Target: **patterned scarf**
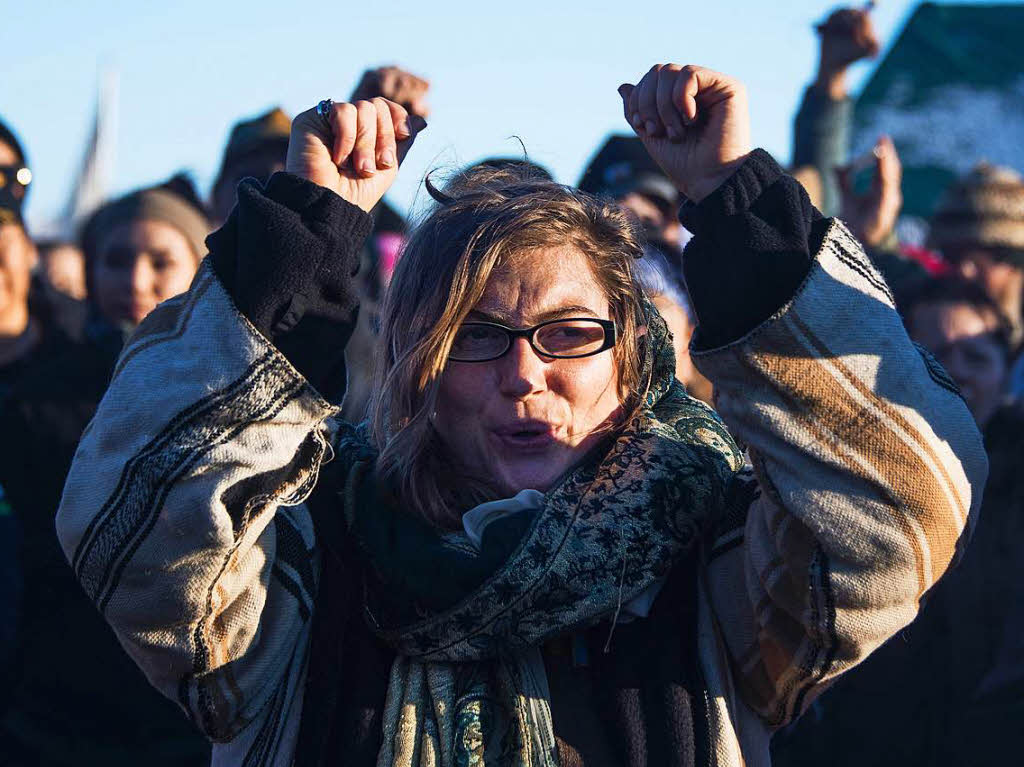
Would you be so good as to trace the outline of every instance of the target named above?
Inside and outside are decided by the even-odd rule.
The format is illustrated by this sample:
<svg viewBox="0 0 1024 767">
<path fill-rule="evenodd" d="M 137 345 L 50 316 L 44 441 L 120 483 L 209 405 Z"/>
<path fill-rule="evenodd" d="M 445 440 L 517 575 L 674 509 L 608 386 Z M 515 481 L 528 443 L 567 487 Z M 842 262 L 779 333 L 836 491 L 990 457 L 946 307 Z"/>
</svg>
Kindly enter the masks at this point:
<svg viewBox="0 0 1024 767">
<path fill-rule="evenodd" d="M 653 309 L 648 331 L 652 337 L 652 386 L 640 414 L 546 495 L 541 511 L 498 519 L 488 527 L 480 552 L 473 548 L 462 533 L 441 533 L 389 501 L 372 479 L 372 454 L 358 430 L 340 436 L 339 454 L 365 456 L 352 465 L 346 489 L 346 512 L 351 529 L 367 557 L 366 611 L 374 631 L 398 652 L 389 683 L 378 767 L 548 767 L 558 763 L 540 646 L 552 638 L 584 629 L 616 615 L 621 606 L 648 588 L 695 548 L 722 501 L 729 477 L 742 466 L 742 455 L 714 411 L 690 397 L 674 378 L 674 362 L 668 329 Z"/>
</svg>

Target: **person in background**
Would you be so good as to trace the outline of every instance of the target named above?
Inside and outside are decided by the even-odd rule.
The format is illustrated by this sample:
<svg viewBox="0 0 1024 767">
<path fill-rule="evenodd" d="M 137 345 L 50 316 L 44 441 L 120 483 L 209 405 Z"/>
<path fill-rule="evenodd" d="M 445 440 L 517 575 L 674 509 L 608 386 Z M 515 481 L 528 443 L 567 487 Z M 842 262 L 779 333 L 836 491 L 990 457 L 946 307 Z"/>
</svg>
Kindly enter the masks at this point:
<svg viewBox="0 0 1024 767">
<path fill-rule="evenodd" d="M 815 27 L 820 40 L 819 64 L 815 80 L 807 87 L 795 119 L 792 167 L 812 166 L 818 169 L 821 182 L 821 210 L 825 216 L 838 215 L 840 210 L 840 190 L 834 169 L 848 163 L 850 136 L 853 103 L 848 94 L 847 73 L 850 66 L 858 61 L 877 56 L 881 48 L 867 9 L 841 8 L 831 13 L 827 19 Z"/>
<path fill-rule="evenodd" d="M 51 295 L 58 294 L 77 301 L 84 301 L 87 295 L 85 262 L 83 252 L 75 243 L 59 240 L 43 240 L 36 243 L 38 254 L 38 276 L 47 293 Z"/>
<path fill-rule="evenodd" d="M 930 247 L 941 252 L 962 277 L 978 283 L 999 307 L 1010 324 L 1012 349 L 1016 352 L 1024 341 L 1024 179 L 1013 169 L 981 163 L 950 188 L 931 219 L 927 242 Z M 1016 359 L 1009 386 L 1011 394 L 1018 397 L 1024 394 L 1024 358 Z"/>
<path fill-rule="evenodd" d="M 932 606 L 923 614 L 928 633 L 941 642 L 946 654 L 935 659 L 949 677 L 949 691 L 942 697 L 952 703 L 946 719 L 940 722 L 937 750 L 942 764 L 1003 764 L 1024 751 L 1024 736 L 1020 727 L 1024 715 L 1024 551 L 1024 403 L 1007 395 L 1014 349 L 1013 330 L 1002 308 L 980 284 L 944 280 L 927 287 L 908 305 L 906 320 L 910 334 L 938 358 L 960 389 L 983 434 L 990 467 L 978 527 L 961 564 L 936 592 Z"/>
<path fill-rule="evenodd" d="M 693 379 L 696 373 L 689 354 L 689 345 L 695 326 L 692 309 L 683 287 L 673 275 L 673 271 L 665 255 L 660 251 L 648 245 L 644 250 L 644 256 L 636 263 L 637 281 L 666 323 L 672 335 L 672 344 L 675 356 L 675 374 L 678 381 L 685 383 Z M 703 399 L 696 394 L 687 386 L 688 394 Z"/>
<path fill-rule="evenodd" d="M 275 172 L 283 169 L 291 123 L 290 117 L 279 107 L 275 107 L 259 116 L 239 122 L 233 126 L 211 194 L 210 205 L 210 215 L 215 226 L 222 224 L 227 218 L 235 204 L 237 186 L 243 178 L 252 177 L 263 183 Z"/>
<path fill-rule="evenodd" d="M 43 343 L 43 332 L 38 318 L 33 316 L 29 306 L 31 275 L 37 259 L 36 250 L 24 226 L 21 208 L 25 187 L 17 179 L 17 175 L 24 166 L 9 143 L 0 140 L 0 399 L 25 365 L 31 361 Z"/>
<path fill-rule="evenodd" d="M 614 135 L 607 139 L 588 164 L 581 177 L 579 187 L 582 191 L 612 199 L 629 212 L 639 222 L 646 237 L 645 251 L 650 255 L 647 265 L 641 267 L 641 273 L 648 276 L 659 310 L 664 306 L 676 349 L 677 376 L 691 395 L 709 404 L 712 396 L 711 382 L 690 363 L 688 347 L 694 328 L 683 276 L 678 266 L 683 248 L 691 236 L 676 217 L 682 198 L 676 188 L 652 159 L 640 140 L 636 136 Z"/>
<path fill-rule="evenodd" d="M 103 206 L 83 226 L 81 244 L 85 256 L 90 299 L 102 320 L 109 326 L 130 331 L 161 302 L 187 290 L 204 253 L 209 224 L 193 187 L 183 176 L 176 176 L 163 184 L 136 191 Z"/>
<path fill-rule="evenodd" d="M 910 336 L 936 357 L 956 384 L 983 433 L 1003 413 L 1016 411 L 1016 405 L 1006 403 L 1007 386 L 1013 347 L 1012 328 L 1001 308 L 979 284 L 947 278 L 929 282 L 904 303 L 905 323 Z"/>
<path fill-rule="evenodd" d="M 0 412 L 0 435 L 18 435 L 18 440 L 0 440 L 0 487 L 20 530 L 19 556 L 23 595 L 17 626 L 17 640 L 0 718 L 0 761 L 5 767 L 65 767 L 88 764 L 116 766 L 200 765 L 208 763 L 210 748 L 176 706 L 154 692 L 123 650 L 68 569 L 54 535 L 54 518 L 74 451 L 106 388 L 125 337 L 159 303 L 187 289 L 199 265 L 209 225 L 191 185 L 178 176 L 161 185 L 137 191 L 100 207 L 84 225 L 80 241 L 86 260 L 90 315 L 84 339 L 45 359 L 15 385 Z"/>
<path fill-rule="evenodd" d="M 834 767 L 859 767 L 866 764 L 913 764 L 925 767 L 1006 763 L 1008 755 L 1021 753 L 1024 743 L 1019 724 L 1024 713 L 1024 643 L 1024 535 L 1024 408 L 1006 401 L 1012 332 L 998 305 L 977 285 L 949 277 L 923 283 L 916 293 L 907 296 L 902 307 L 908 334 L 942 364 L 930 366 L 936 382 L 960 393 L 983 433 L 990 469 L 976 531 L 960 563 L 930 597 L 917 619 L 822 697 L 802 720 L 776 737 L 772 748 L 776 767 L 826 763 Z"/>
<path fill-rule="evenodd" d="M 37 251 L 27 230 L 23 210 L 32 177 L 25 151 L 12 130 L 0 120 L 0 413 L 8 408 L 14 392 L 54 358 L 64 353 L 81 328 L 81 311 L 77 317 L 62 308 L 68 305 L 80 308 L 74 300 L 43 294 L 33 282 L 32 271 L 37 261 Z M 0 471 L 0 691 L 0 712 L 6 703 L 16 660 L 17 636 L 22 588 L 19 560 L 22 526 L 13 506 L 11 486 Z M 10 435 L 21 435 L 19 431 L 0 430 L 6 450 L 17 450 L 22 442 Z"/>
<path fill-rule="evenodd" d="M 689 237 L 675 215 L 682 200 L 678 191 L 645 150 L 640 140 L 636 136 L 611 135 L 595 154 L 582 174 L 578 187 L 587 193 L 611 198 L 631 212 L 642 225 L 649 241 L 668 254 L 674 263 Z"/>
<path fill-rule="evenodd" d="M 53 240 L 36 241 L 37 263 L 32 280 L 30 296 L 30 305 L 35 311 L 48 317 L 51 324 L 72 340 L 78 341 L 83 338 L 88 317 L 88 303 L 85 299 L 87 291 L 85 272 L 84 255 L 76 243 Z"/>
<path fill-rule="evenodd" d="M 31 178 L 24 151 L 12 130 L 0 120 L 0 408 L 9 390 L 32 366 L 44 345 L 40 323 L 33 317 L 29 307 L 29 289 L 35 252 L 24 226 L 22 208 Z M 12 651 L 15 645 L 17 617 L 21 595 L 21 581 L 17 558 L 18 524 L 0 480 L 0 689 L 6 689 Z M 0 692 L 0 711 L 6 696 Z"/>
<path fill-rule="evenodd" d="M 0 404 L 14 383 L 39 361 L 53 354 L 67 339 L 67 330 L 59 320 L 52 303 L 33 291 L 32 274 L 38 260 L 38 253 L 27 229 L 23 214 L 23 209 L 32 177 L 24 149 L 12 130 L 0 120 Z"/>
</svg>

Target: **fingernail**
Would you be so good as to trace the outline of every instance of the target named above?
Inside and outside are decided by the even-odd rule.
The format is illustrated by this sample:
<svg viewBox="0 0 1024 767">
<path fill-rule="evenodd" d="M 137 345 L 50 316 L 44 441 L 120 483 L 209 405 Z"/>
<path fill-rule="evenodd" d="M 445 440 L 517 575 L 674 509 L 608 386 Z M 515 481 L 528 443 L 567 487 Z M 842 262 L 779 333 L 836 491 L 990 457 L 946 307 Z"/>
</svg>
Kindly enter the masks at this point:
<svg viewBox="0 0 1024 767">
<path fill-rule="evenodd" d="M 677 140 L 681 137 L 679 133 L 673 126 L 668 126 L 666 129 L 667 136 L 672 140 Z"/>
<path fill-rule="evenodd" d="M 393 152 L 389 149 L 382 152 L 380 160 L 380 164 L 387 168 L 393 167 L 395 164 L 395 156 Z"/>
<path fill-rule="evenodd" d="M 647 121 L 645 124 L 645 128 L 648 133 L 653 134 L 656 132 L 657 128 L 656 124 L 652 121 Z"/>
<path fill-rule="evenodd" d="M 372 175 L 375 171 L 374 165 L 368 160 L 361 160 L 359 163 L 358 168 L 360 172 L 368 175 Z"/>
<path fill-rule="evenodd" d="M 632 118 L 632 124 L 634 128 L 639 130 L 643 129 L 644 125 L 643 121 L 639 115 L 640 114 L 634 114 Z"/>
</svg>

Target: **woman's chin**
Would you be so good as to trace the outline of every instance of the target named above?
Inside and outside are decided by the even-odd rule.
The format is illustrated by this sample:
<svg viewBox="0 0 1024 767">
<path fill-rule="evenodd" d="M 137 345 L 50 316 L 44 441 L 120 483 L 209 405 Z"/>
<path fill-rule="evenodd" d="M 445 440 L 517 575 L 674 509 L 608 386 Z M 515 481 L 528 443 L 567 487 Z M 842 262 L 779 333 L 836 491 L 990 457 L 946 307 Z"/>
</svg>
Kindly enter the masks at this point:
<svg viewBox="0 0 1024 767">
<path fill-rule="evenodd" d="M 560 456 L 559 457 L 537 458 L 512 462 L 506 462 L 498 468 L 497 475 L 501 485 L 501 489 L 511 497 L 522 490 L 531 489 L 543 492 L 549 491 L 570 466 L 570 462 Z"/>
</svg>

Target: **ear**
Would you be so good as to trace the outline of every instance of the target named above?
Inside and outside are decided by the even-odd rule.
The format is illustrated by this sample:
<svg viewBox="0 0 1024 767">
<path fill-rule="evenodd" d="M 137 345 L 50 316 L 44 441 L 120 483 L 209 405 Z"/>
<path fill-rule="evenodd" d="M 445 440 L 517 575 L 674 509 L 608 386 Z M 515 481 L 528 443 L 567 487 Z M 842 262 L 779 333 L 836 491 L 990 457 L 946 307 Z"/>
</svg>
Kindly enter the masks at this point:
<svg viewBox="0 0 1024 767">
<path fill-rule="evenodd" d="M 638 338 L 640 338 L 646 335 L 648 331 L 648 325 L 644 324 L 637 327 L 636 333 Z"/>
</svg>

